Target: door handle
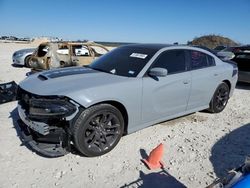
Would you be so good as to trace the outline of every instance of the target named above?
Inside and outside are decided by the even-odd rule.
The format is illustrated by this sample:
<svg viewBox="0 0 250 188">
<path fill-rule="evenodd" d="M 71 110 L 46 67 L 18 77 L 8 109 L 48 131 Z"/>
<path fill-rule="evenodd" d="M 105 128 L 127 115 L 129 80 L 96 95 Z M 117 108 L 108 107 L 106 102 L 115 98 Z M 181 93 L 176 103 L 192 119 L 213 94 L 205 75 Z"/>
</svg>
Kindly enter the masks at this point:
<svg viewBox="0 0 250 188">
<path fill-rule="evenodd" d="M 218 73 L 214 73 L 214 76 L 218 76 L 219 74 Z"/>
<path fill-rule="evenodd" d="M 190 82 L 188 80 L 184 80 L 183 83 L 184 84 L 188 84 Z"/>
</svg>

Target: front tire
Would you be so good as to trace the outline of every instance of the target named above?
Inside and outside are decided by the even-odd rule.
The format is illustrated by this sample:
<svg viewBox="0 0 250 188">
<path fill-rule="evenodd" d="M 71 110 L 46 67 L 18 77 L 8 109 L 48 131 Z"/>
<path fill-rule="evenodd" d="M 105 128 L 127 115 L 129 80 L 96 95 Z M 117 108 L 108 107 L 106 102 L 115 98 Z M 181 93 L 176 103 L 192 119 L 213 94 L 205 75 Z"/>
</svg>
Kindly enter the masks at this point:
<svg viewBox="0 0 250 188">
<path fill-rule="evenodd" d="M 229 87 L 226 83 L 222 82 L 217 88 L 215 92 L 211 101 L 210 102 L 210 106 L 208 110 L 213 113 L 218 113 L 222 111 L 223 111 L 227 104 L 229 97 L 229 91 L 230 93 Z"/>
<path fill-rule="evenodd" d="M 73 126 L 73 131 L 74 144 L 77 149 L 84 155 L 90 157 L 99 156 L 104 154 L 112 150 L 118 143 L 120 139 L 123 134 L 124 126 L 124 121 L 123 117 L 121 113 L 118 109 L 111 105 L 107 104 L 100 104 L 91 107 L 87 109 L 83 110 L 77 118 Z"/>
<path fill-rule="evenodd" d="M 25 66 L 28 68 L 30 68 L 31 67 L 29 62 L 31 58 L 30 54 L 29 56 L 26 57 L 24 61 Z"/>
</svg>

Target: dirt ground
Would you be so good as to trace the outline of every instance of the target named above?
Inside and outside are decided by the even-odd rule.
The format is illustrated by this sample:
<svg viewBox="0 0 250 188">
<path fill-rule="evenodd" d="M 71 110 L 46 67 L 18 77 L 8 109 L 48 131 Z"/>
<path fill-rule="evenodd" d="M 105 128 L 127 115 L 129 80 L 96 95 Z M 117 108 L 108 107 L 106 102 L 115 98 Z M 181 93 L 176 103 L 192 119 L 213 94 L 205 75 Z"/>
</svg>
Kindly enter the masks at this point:
<svg viewBox="0 0 250 188">
<path fill-rule="evenodd" d="M 146 187 L 204 187 L 214 181 L 216 177 L 220 177 L 225 175 L 226 171 L 243 163 L 245 158 L 250 152 L 250 147 L 249 143 L 250 137 L 250 85 L 240 83 L 237 87 L 233 96 L 229 101 L 228 105 L 222 113 L 216 114 L 211 114 L 204 112 L 200 112 L 156 125 L 123 137 L 114 150 L 104 156 L 92 158 L 83 157 L 71 153 L 65 156 L 58 158 L 48 158 L 42 157 L 33 152 L 23 145 L 18 136 L 18 129 L 16 129 L 16 122 L 18 118 L 16 107 L 16 102 L 12 102 L 0 105 L 0 143 L 1 147 L 0 158 L 0 167 L 1 171 L 0 180 L 0 187 L 72 187 Z M 11 67 L 11 57 L 14 51 L 31 46 L 27 44 L 0 43 L 0 83 L 15 80 L 17 83 L 24 79 L 29 69 L 25 68 Z M 166 167 L 162 170 L 149 171 L 141 161 L 141 159 L 147 156 L 150 151 L 160 143 L 164 143 L 164 153 L 163 160 Z"/>
</svg>

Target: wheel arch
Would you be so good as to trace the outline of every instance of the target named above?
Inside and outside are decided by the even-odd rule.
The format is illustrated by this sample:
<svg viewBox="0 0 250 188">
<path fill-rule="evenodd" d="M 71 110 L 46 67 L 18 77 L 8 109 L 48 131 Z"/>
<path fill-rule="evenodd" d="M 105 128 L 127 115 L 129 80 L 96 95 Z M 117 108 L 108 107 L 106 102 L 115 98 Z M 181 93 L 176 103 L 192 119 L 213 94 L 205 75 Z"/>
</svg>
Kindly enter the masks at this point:
<svg viewBox="0 0 250 188">
<path fill-rule="evenodd" d="M 221 81 L 221 83 L 219 85 L 222 83 L 226 83 L 228 85 L 230 93 L 231 91 L 231 85 L 230 81 L 226 79 L 226 80 Z M 218 86 L 217 84 L 217 87 L 216 87 L 210 100 L 211 101 L 216 90 Z"/>
<path fill-rule="evenodd" d="M 30 60 L 32 56 L 32 54 L 29 54 L 25 56 L 24 61 L 24 65 L 28 67 L 29 67 L 29 64 L 28 59 L 30 62 Z"/>
<path fill-rule="evenodd" d="M 105 101 L 100 102 L 90 105 L 92 106 L 100 104 L 109 104 L 117 108 L 121 113 L 124 119 L 124 133 L 122 134 L 126 135 L 127 134 L 128 124 L 128 114 L 127 110 L 123 104 L 117 101 L 111 100 L 107 100 Z"/>
<path fill-rule="evenodd" d="M 229 89 L 230 92 L 231 90 L 231 84 L 229 80 L 223 80 L 222 82 L 226 83 L 228 85 Z"/>
</svg>

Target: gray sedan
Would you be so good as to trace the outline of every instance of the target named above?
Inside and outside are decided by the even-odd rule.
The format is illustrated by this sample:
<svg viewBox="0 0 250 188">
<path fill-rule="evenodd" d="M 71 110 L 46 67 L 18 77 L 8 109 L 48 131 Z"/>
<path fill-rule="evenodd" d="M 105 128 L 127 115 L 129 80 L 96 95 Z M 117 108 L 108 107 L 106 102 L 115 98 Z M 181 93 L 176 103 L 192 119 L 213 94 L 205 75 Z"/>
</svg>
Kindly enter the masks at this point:
<svg viewBox="0 0 250 188">
<path fill-rule="evenodd" d="M 13 53 L 12 59 L 13 63 L 13 65 L 23 66 L 30 67 L 29 64 L 29 60 L 32 54 L 36 49 L 37 48 L 28 48 L 30 49 L 25 49 L 19 50 Z"/>
<path fill-rule="evenodd" d="M 105 154 L 114 148 L 122 136 L 144 128 L 157 123 L 205 109 L 213 113 L 221 112 L 225 107 L 234 90 L 237 79 L 238 70 L 236 64 L 224 62 L 213 54 L 199 47 L 155 44 L 135 44 L 117 48 L 96 60 L 88 66 L 47 71 L 30 76 L 20 83 L 18 95 L 18 111 L 21 119 L 20 126 L 27 143 L 40 154 L 54 157 L 62 155 L 71 150 L 72 145 L 81 153 L 87 156 L 97 156 Z"/>
</svg>

